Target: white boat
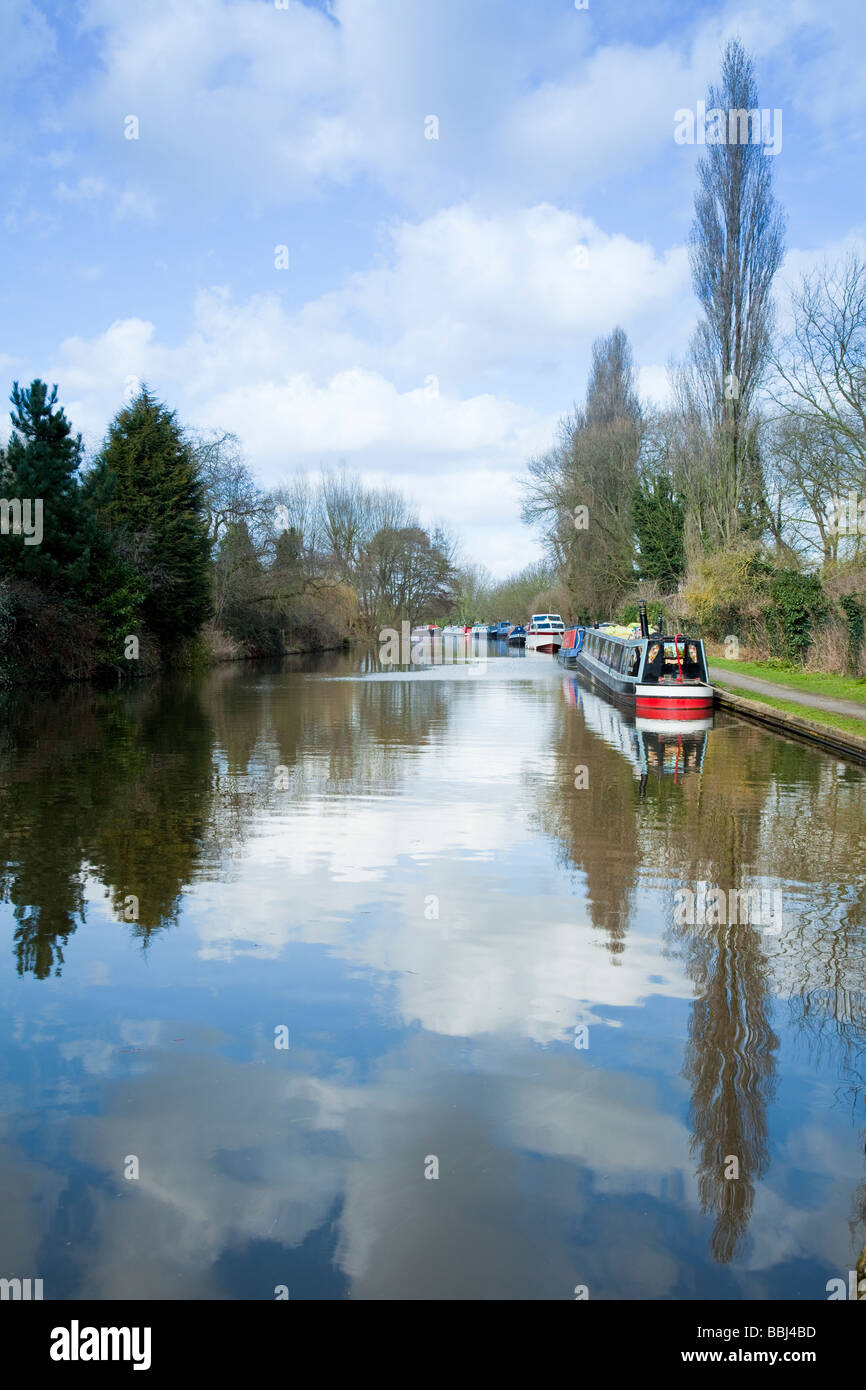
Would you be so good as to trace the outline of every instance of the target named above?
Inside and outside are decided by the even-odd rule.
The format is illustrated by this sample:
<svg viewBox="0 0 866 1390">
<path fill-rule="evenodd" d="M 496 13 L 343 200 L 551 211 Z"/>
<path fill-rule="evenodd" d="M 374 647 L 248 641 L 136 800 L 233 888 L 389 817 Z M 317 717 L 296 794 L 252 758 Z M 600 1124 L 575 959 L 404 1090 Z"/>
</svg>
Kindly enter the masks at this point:
<svg viewBox="0 0 866 1390">
<path fill-rule="evenodd" d="M 563 620 L 559 614 L 533 614 L 526 630 L 526 650 L 544 653 L 555 654 L 561 646 L 565 629 Z"/>
</svg>

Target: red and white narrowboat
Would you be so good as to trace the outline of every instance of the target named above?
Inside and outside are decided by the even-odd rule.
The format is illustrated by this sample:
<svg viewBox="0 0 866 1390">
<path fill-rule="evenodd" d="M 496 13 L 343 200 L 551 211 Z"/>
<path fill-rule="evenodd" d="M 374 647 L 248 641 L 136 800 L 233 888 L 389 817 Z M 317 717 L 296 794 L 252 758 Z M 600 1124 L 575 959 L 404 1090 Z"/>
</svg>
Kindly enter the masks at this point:
<svg viewBox="0 0 866 1390">
<path fill-rule="evenodd" d="M 672 636 L 648 632 L 646 613 L 642 609 L 640 625 L 635 628 L 617 628 L 610 625 L 600 628 L 580 628 L 570 633 L 560 659 L 571 668 L 618 700 L 631 706 L 639 718 L 667 721 L 702 720 L 713 715 L 714 690 L 708 682 L 705 649 L 701 639 L 677 633 Z"/>
</svg>

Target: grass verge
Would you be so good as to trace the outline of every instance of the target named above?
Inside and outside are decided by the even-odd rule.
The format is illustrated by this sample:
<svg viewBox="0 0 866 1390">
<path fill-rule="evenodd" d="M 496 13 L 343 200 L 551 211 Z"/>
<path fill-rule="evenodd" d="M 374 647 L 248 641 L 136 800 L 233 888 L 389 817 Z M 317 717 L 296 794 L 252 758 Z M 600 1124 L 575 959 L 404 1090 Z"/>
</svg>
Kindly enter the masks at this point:
<svg viewBox="0 0 866 1390">
<path fill-rule="evenodd" d="M 826 712 L 811 706 L 803 706 L 794 701 L 783 700 L 728 685 L 722 681 L 716 680 L 712 683 L 717 688 L 747 701 L 768 705 L 781 711 L 792 714 L 816 724 L 858 736 L 866 740 L 866 721 L 840 714 Z M 736 666 L 742 663 L 729 663 Z"/>
<path fill-rule="evenodd" d="M 708 655 L 708 664 L 715 666 L 813 694 L 854 700 L 866 705 L 866 678 L 848 677 L 835 674 L 806 672 L 795 666 L 784 665 L 776 666 L 764 662 L 738 661 Z"/>
</svg>

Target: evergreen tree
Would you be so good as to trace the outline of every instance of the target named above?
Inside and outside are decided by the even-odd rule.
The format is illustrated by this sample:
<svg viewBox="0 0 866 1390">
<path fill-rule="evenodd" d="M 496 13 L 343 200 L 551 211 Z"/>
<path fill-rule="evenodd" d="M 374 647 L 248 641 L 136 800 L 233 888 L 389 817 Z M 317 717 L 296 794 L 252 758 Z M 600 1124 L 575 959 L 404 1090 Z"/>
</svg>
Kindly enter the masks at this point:
<svg viewBox="0 0 866 1390">
<path fill-rule="evenodd" d="M 684 537 L 685 509 L 683 502 L 674 492 L 669 477 L 663 473 L 644 475 L 635 490 L 633 504 L 634 527 L 639 549 L 638 563 L 640 578 L 657 582 L 664 594 L 675 590 L 685 571 Z"/>
<path fill-rule="evenodd" d="M 88 495 L 101 522 L 115 535 L 119 549 L 144 580 L 145 592 L 141 610 L 146 627 L 157 637 L 164 651 L 169 653 L 183 641 L 196 635 L 210 611 L 210 547 L 203 511 L 203 490 L 195 457 L 174 416 L 145 386 L 137 397 L 116 415 L 88 483 Z"/>
<path fill-rule="evenodd" d="M 86 509 L 78 477 L 83 452 L 81 435 L 75 436 L 62 408 L 57 405 L 57 389 L 36 378 L 26 390 L 15 381 L 11 395 L 13 432 L 0 464 L 0 493 L 7 504 L 9 533 L 0 536 L 0 574 L 25 580 L 44 588 L 80 594 L 88 580 L 97 529 Z M 11 528 L 20 508 L 23 526 L 32 534 L 15 534 Z"/>
</svg>

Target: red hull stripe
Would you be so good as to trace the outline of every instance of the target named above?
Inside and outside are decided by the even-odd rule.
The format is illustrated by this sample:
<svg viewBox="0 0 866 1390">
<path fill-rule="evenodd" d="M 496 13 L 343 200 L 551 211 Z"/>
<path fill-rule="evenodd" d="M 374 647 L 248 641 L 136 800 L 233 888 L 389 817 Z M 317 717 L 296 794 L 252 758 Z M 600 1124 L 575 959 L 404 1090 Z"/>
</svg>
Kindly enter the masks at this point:
<svg viewBox="0 0 866 1390">
<path fill-rule="evenodd" d="M 639 713 L 654 712 L 661 714 L 666 712 L 672 715 L 678 712 L 690 715 L 697 715 L 714 710 L 712 699 L 696 699 L 680 698 L 656 699 L 637 696 L 636 701 L 636 708 Z"/>
</svg>

